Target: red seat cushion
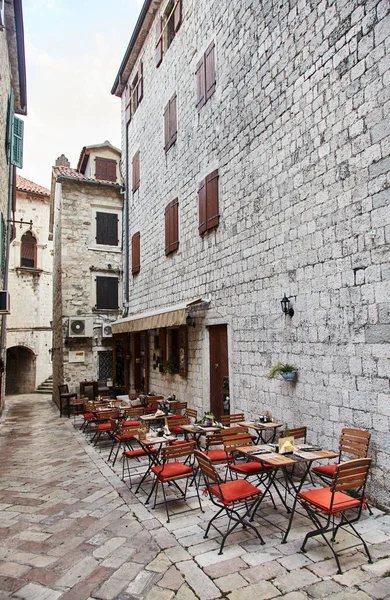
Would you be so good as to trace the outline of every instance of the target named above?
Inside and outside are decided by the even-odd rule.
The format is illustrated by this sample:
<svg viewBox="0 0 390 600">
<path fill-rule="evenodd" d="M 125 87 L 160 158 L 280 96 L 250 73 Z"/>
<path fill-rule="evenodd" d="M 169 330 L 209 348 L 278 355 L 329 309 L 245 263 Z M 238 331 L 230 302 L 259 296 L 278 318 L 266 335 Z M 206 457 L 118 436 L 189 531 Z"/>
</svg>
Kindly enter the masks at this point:
<svg viewBox="0 0 390 600">
<path fill-rule="evenodd" d="M 336 464 L 332 464 L 330 465 L 323 465 L 315 467 L 312 470 L 313 472 L 328 478 L 332 478 L 336 470 Z"/>
<path fill-rule="evenodd" d="M 165 465 L 160 465 L 152 468 L 153 473 L 161 480 L 164 481 L 174 477 L 189 475 L 193 473 L 193 469 L 185 464 L 178 462 L 174 462 L 170 463 L 166 463 Z"/>
<path fill-rule="evenodd" d="M 180 427 L 179 427 L 173 426 L 175 427 L 170 427 L 170 431 L 173 433 L 183 433 L 183 429 Z"/>
<path fill-rule="evenodd" d="M 209 458 L 211 462 L 224 461 L 231 461 L 233 458 L 231 454 L 227 454 L 225 450 L 209 450 L 203 453 Z"/>
<path fill-rule="evenodd" d="M 239 473 L 247 475 L 260 473 L 264 471 L 263 467 L 260 463 L 255 461 L 250 461 L 252 462 L 248 462 L 240 464 L 230 465 L 230 470 Z"/>
<path fill-rule="evenodd" d="M 99 425 L 98 423 L 96 427 L 97 431 L 107 431 L 112 429 L 112 427 L 111 423 L 100 423 Z"/>
<path fill-rule="evenodd" d="M 125 456 L 129 458 L 135 458 L 148 455 L 147 454 L 147 452 L 143 449 L 139 448 L 141 449 L 131 450 L 125 451 L 123 454 L 123 456 Z"/>
<path fill-rule="evenodd" d="M 140 421 L 136 420 L 127 420 L 122 423 L 122 427 L 137 427 L 140 425 Z"/>
<path fill-rule="evenodd" d="M 340 511 L 358 507 L 361 503 L 361 501 L 350 496 L 342 492 L 335 492 L 332 509 L 330 509 L 332 494 L 330 487 L 325 488 L 321 488 L 305 492 L 301 492 L 298 496 L 300 499 L 308 502 L 313 505 L 326 514 L 336 514 Z"/>
<path fill-rule="evenodd" d="M 245 500 L 263 493 L 259 489 L 244 479 L 237 479 L 237 480 L 213 486 L 208 487 L 208 492 L 216 496 L 225 506 L 237 501 L 243 501 Z"/>
</svg>

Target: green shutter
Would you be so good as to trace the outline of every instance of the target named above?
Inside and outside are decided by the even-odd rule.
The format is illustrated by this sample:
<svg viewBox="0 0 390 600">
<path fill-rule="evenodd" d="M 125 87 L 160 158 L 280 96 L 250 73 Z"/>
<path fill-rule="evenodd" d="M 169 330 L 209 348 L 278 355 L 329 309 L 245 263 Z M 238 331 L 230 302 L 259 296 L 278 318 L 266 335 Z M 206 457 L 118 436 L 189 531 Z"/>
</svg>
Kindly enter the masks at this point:
<svg viewBox="0 0 390 600">
<path fill-rule="evenodd" d="M 14 116 L 13 123 L 13 135 L 12 139 L 11 162 L 12 164 L 20 168 L 24 167 L 23 166 L 23 138 L 24 122 L 19 118 Z"/>
</svg>

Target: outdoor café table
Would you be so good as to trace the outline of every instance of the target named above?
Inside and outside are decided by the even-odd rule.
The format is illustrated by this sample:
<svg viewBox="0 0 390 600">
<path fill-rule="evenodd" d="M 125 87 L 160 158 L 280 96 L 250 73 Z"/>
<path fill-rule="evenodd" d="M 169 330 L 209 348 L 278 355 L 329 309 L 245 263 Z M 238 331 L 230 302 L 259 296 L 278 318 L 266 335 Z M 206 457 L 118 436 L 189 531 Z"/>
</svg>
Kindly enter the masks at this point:
<svg viewBox="0 0 390 600">
<path fill-rule="evenodd" d="M 258 435 L 256 442 L 256 444 L 264 444 L 271 443 L 275 440 L 276 432 L 278 428 L 282 427 L 282 423 L 275 422 L 261 423 L 257 423 L 246 421 L 238 423 L 238 425 L 246 427 L 255 430 Z M 263 435 L 266 433 L 271 433 L 271 435 L 266 437 Z"/>
<path fill-rule="evenodd" d="M 200 447 L 200 439 L 202 435 L 209 435 L 220 431 L 222 427 L 212 426 L 208 426 L 210 427 L 205 426 L 193 425 L 181 425 L 180 427 L 184 432 L 186 440 L 188 440 L 188 435 L 190 434 L 193 440 L 198 448 Z"/>
<path fill-rule="evenodd" d="M 177 439 L 175 436 L 160 436 L 147 434 L 144 439 L 140 439 L 138 434 L 134 436 L 134 439 L 138 441 L 140 445 L 146 452 L 149 460 L 149 464 L 147 469 L 143 475 L 134 493 L 138 493 L 144 482 L 150 473 L 152 467 L 160 464 L 160 454 L 162 446 L 166 444 L 169 444 Z M 153 447 L 157 452 L 149 452 Z"/>
<path fill-rule="evenodd" d="M 283 537 L 282 543 L 286 543 L 287 538 L 290 531 L 296 508 L 297 501 L 297 497 L 303 486 L 306 480 L 313 462 L 329 459 L 337 458 L 338 454 L 332 451 L 323 450 L 313 451 L 298 451 L 293 453 L 281 454 L 273 452 L 269 452 L 267 447 L 255 446 L 245 446 L 234 449 L 242 455 L 268 466 L 272 466 L 273 470 L 270 475 L 268 482 L 261 498 L 256 506 L 256 510 L 272 485 L 277 489 L 274 484 L 275 478 L 279 469 L 282 469 L 287 484 L 286 489 L 289 493 L 293 493 L 294 498 L 291 510 L 287 505 L 278 490 L 278 494 L 287 510 L 290 514 L 289 522 Z M 305 468 L 297 484 L 293 480 L 291 472 L 288 468 L 297 464 L 303 464 Z"/>
</svg>

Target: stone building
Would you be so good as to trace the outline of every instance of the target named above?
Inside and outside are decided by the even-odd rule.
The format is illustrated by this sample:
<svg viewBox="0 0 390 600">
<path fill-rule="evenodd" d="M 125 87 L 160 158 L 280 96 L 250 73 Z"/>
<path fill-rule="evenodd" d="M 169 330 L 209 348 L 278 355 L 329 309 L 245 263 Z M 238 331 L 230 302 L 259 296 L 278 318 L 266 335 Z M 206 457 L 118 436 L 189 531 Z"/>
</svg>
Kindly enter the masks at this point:
<svg viewBox="0 0 390 600">
<path fill-rule="evenodd" d="M 12 301 L 12 311 L 7 320 L 7 347 L 6 394 L 33 392 L 42 383 L 52 375 L 51 351 L 52 343 L 51 321 L 52 317 L 52 283 L 53 243 L 49 239 L 50 191 L 43 187 L 17 175 L 16 180 L 16 204 L 14 238 L 11 244 L 9 267 L 9 290 Z"/>
<path fill-rule="evenodd" d="M 131 385 L 175 395 L 200 410 L 242 412 L 253 418 L 267 410 L 289 426 L 308 425 L 309 441 L 336 448 L 342 426 L 365 428 L 373 434 L 370 451 L 374 461 L 371 496 L 379 503 L 388 504 L 390 444 L 389 375 L 390 307 L 389 302 L 390 180 L 390 6 L 387 0 L 294 0 L 287 2 L 168 0 L 146 0 L 111 92 L 122 99 L 123 160 L 127 174 L 129 285 L 125 291 L 123 316 L 112 329 L 131 336 L 133 352 Z M 266 377 L 278 360 L 297 367 L 298 377 L 294 384 Z M 286 293 L 295 315 L 282 312 L 281 301 Z"/>
<path fill-rule="evenodd" d="M 107 141 L 102 144 L 84 147 L 81 152 L 77 168 L 73 169 L 63 154 L 57 161 L 52 173 L 51 202 L 51 230 L 54 241 L 53 288 L 53 386 L 54 398 L 58 403 L 58 385 L 67 383 L 71 392 L 79 392 L 80 381 L 103 379 L 112 379 L 114 384 L 123 385 L 123 350 L 118 343 L 113 365 L 112 338 L 110 323 L 118 317 L 121 294 L 122 206 L 120 163 L 121 152 Z"/>
<path fill-rule="evenodd" d="M 0 307 L 1 330 L 0 335 L 0 413 L 4 405 L 3 396 L 4 388 L 3 373 L 6 356 L 6 332 L 7 306 L 9 246 L 12 230 L 11 222 L 14 217 L 14 209 L 16 166 L 22 167 L 23 121 L 15 115 L 27 115 L 26 80 L 22 4 L 22 0 L 1 0 L 0 5 L 0 156 L 0 295 L 2 300 Z"/>
</svg>

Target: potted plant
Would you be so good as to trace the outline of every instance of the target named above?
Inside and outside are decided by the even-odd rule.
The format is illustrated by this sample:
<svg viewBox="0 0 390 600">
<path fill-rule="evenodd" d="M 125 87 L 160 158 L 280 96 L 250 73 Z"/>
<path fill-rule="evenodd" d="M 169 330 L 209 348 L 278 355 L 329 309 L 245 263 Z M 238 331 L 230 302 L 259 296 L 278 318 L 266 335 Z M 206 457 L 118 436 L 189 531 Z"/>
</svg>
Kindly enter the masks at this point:
<svg viewBox="0 0 390 600">
<path fill-rule="evenodd" d="M 275 378 L 276 376 L 281 375 L 284 380 L 290 381 L 294 381 L 297 376 L 297 368 L 291 364 L 278 362 L 272 367 L 270 372 L 268 376 L 271 379 Z"/>
<path fill-rule="evenodd" d="M 173 375 L 177 373 L 178 371 L 177 362 L 173 356 L 170 356 L 168 359 L 163 362 L 163 372 L 166 374 Z"/>
</svg>

